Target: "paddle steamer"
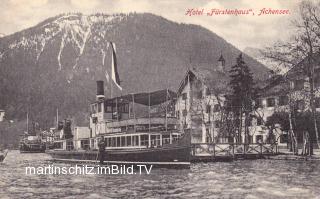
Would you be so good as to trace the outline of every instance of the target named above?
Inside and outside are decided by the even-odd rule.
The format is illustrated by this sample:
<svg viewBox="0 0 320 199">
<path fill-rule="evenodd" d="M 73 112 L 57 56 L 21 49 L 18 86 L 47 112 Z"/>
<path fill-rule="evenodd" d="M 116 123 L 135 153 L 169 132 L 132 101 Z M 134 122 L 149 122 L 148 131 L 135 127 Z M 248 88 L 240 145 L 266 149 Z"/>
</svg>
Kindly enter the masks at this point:
<svg viewBox="0 0 320 199">
<path fill-rule="evenodd" d="M 175 93 L 167 89 L 153 92 L 131 94 L 123 96 L 106 99 L 104 95 L 104 90 L 103 81 L 97 81 L 97 92 L 96 101 L 90 105 L 91 114 L 90 119 L 89 128 L 82 128 L 81 132 L 79 129 L 73 132 L 71 137 L 66 138 L 63 132 L 60 137 L 54 141 L 55 149 L 46 151 L 56 160 L 65 161 L 90 162 L 98 162 L 102 157 L 105 164 L 141 164 L 161 166 L 185 168 L 190 166 L 190 132 L 184 132 L 178 126 L 177 118 L 174 117 L 173 102 L 175 99 Z M 102 138 L 105 144 L 105 149 L 102 153 L 98 145 Z"/>
</svg>

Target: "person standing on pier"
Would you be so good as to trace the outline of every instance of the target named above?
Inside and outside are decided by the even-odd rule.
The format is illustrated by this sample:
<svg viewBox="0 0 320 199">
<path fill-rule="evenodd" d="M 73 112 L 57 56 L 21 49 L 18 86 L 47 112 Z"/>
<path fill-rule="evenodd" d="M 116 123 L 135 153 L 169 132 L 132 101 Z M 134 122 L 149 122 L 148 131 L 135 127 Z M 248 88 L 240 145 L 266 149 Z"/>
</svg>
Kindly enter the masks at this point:
<svg viewBox="0 0 320 199">
<path fill-rule="evenodd" d="M 105 138 L 101 137 L 99 142 L 98 144 L 99 150 L 100 164 L 103 164 L 104 160 L 105 147 L 106 147 L 104 140 L 104 139 Z"/>
</svg>

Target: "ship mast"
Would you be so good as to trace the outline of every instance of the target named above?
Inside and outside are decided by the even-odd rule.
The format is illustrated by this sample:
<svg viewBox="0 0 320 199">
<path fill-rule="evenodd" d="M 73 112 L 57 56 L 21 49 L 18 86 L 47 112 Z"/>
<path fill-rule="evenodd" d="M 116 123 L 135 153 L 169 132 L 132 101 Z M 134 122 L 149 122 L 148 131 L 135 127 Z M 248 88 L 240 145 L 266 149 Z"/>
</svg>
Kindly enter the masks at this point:
<svg viewBox="0 0 320 199">
<path fill-rule="evenodd" d="M 28 132 L 29 128 L 29 114 L 27 109 L 27 125 L 26 123 L 27 130 L 27 134 L 29 134 L 29 130 Z"/>
<path fill-rule="evenodd" d="M 56 123 L 58 129 L 59 117 L 59 112 L 57 107 L 56 112 Z"/>
</svg>

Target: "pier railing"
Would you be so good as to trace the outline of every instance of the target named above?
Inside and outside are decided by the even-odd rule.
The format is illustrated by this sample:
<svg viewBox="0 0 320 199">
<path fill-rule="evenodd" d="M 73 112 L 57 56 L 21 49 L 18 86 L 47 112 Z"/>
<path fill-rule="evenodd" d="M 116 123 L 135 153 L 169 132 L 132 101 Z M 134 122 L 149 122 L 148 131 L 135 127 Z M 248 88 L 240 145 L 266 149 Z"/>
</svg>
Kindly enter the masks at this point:
<svg viewBox="0 0 320 199">
<path fill-rule="evenodd" d="M 202 157 L 229 157 L 227 156 L 234 157 L 254 156 L 261 155 L 259 156 L 268 155 L 273 155 L 278 154 L 278 147 L 276 143 L 273 144 L 261 143 L 241 144 L 231 143 L 193 143 L 192 146 L 191 155 L 197 157 L 195 156 Z"/>
</svg>

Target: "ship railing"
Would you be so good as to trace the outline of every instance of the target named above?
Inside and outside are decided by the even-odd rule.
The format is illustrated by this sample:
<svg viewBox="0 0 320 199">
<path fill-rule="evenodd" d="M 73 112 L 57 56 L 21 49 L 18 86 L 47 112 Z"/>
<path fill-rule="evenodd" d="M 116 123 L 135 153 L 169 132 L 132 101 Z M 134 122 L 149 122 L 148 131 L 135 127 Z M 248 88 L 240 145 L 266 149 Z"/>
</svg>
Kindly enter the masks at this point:
<svg viewBox="0 0 320 199">
<path fill-rule="evenodd" d="M 124 126 L 143 125 L 149 125 L 149 124 L 153 125 L 157 124 L 161 124 L 165 125 L 166 123 L 166 121 L 168 125 L 177 124 L 178 122 L 177 118 L 171 117 L 168 118 L 160 117 L 146 118 L 148 117 L 144 118 L 134 118 L 117 121 L 107 122 L 107 124 L 106 124 L 108 128 L 122 127 Z"/>
</svg>

